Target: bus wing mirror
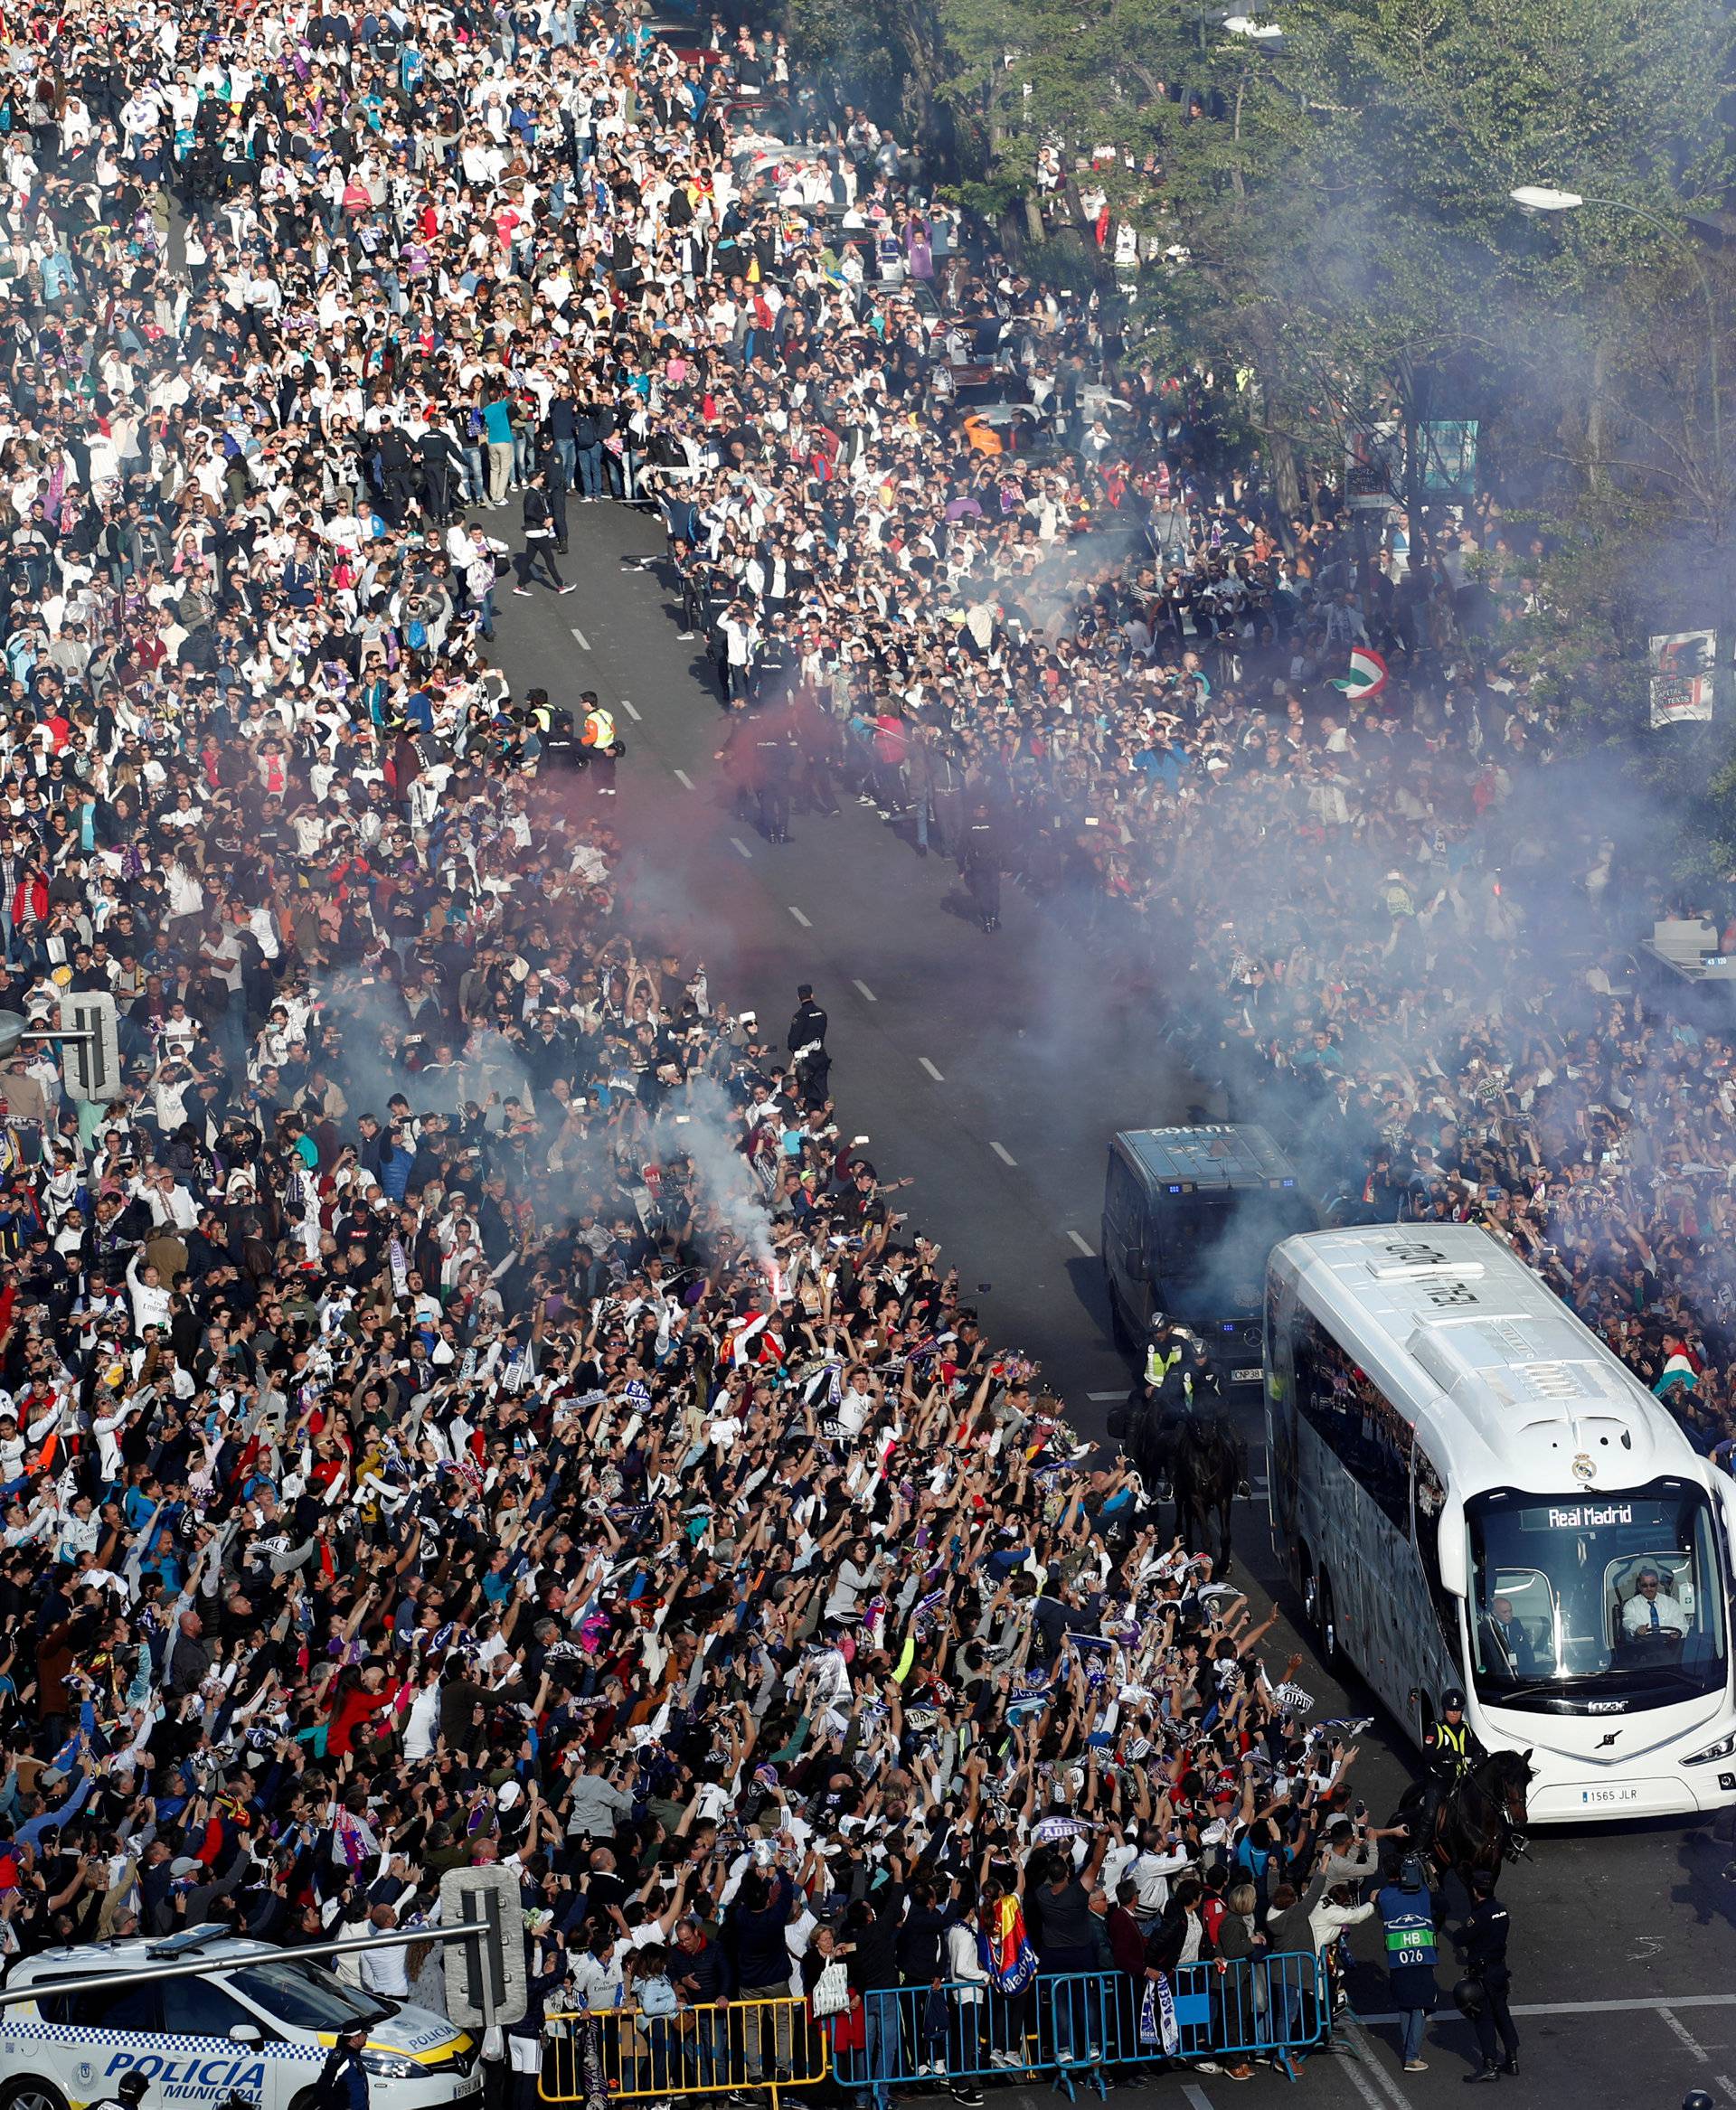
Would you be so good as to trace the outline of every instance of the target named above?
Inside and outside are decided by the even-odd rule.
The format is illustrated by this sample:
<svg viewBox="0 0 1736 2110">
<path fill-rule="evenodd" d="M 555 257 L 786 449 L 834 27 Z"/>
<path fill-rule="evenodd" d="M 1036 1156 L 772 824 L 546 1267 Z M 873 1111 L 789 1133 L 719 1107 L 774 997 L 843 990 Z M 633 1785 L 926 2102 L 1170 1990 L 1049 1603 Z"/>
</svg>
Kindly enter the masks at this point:
<svg viewBox="0 0 1736 2110">
<path fill-rule="evenodd" d="M 1442 1505 L 1438 1535 L 1438 1559 L 1442 1586 L 1448 1594 L 1463 1598 L 1467 1595 L 1467 1568 L 1465 1518 L 1462 1502 L 1449 1496 Z"/>
</svg>

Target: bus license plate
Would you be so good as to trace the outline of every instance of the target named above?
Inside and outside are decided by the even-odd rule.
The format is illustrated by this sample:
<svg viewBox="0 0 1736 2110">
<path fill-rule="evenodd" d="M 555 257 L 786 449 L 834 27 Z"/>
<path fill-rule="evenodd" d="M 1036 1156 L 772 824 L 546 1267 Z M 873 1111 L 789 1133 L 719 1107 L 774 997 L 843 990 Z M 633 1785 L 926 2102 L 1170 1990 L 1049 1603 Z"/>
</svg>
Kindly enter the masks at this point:
<svg viewBox="0 0 1736 2110">
<path fill-rule="evenodd" d="M 1260 1380 L 1263 1373 L 1260 1365 L 1244 1368 L 1235 1368 L 1231 1371 L 1231 1382 L 1257 1382 Z"/>
<path fill-rule="evenodd" d="M 1606 1806 L 1637 1804 L 1641 1798 L 1641 1788 L 1637 1785 L 1615 1785 L 1585 1788 L 1581 1790 L 1581 1801 L 1583 1805 Z"/>
</svg>

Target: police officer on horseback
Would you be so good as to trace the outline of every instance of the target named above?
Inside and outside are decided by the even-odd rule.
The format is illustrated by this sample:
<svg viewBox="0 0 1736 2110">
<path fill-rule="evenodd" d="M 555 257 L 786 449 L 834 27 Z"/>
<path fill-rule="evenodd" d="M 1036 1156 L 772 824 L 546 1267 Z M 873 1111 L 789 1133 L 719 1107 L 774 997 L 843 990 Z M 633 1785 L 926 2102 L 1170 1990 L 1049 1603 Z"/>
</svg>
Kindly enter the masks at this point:
<svg viewBox="0 0 1736 2110">
<path fill-rule="evenodd" d="M 1464 1719 L 1466 1701 L 1464 1692 L 1453 1687 L 1443 1693 L 1439 1717 L 1430 1725 L 1422 1740 L 1422 1751 L 1433 1775 L 1443 1789 L 1457 1785 L 1486 1753 Z"/>
<path fill-rule="evenodd" d="M 1152 1455 L 1165 1461 L 1163 1487 L 1152 1492 L 1168 1494 L 1167 1460 L 1177 1431 L 1211 1389 L 1215 1391 L 1215 1381 L 1201 1342 L 1160 1310 L 1152 1314 L 1139 1396 L 1150 1418 L 1153 1437 Z"/>
<path fill-rule="evenodd" d="M 1421 1749 L 1429 1772 L 1420 1802 L 1414 1842 L 1426 1852 L 1433 1839 L 1438 1813 L 1443 1800 L 1468 1776 L 1474 1766 L 1486 1755 L 1464 1718 L 1465 1694 L 1457 1688 L 1448 1688 L 1442 1695 L 1440 1712 L 1423 1735 Z"/>
</svg>

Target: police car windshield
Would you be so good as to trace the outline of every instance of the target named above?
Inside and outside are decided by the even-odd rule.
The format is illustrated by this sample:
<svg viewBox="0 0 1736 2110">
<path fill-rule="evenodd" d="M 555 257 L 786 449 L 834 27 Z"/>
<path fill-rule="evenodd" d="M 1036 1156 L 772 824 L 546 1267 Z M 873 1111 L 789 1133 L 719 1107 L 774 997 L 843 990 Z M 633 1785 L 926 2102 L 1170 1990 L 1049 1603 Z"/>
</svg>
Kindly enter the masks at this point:
<svg viewBox="0 0 1736 2110">
<path fill-rule="evenodd" d="M 1663 1479 L 1637 1491 L 1543 1498 L 1505 1490 L 1467 1502 L 1471 1557 L 1471 1660 L 1479 1694 L 1490 1704 L 1596 1703 L 1615 1695 L 1632 1704 L 1665 1703 L 1723 1687 L 1726 1659 L 1721 1565 L 1712 1512 L 1703 1491 L 1690 1483 Z"/>
<path fill-rule="evenodd" d="M 367 1996 L 312 1963 L 283 1961 L 241 1964 L 228 1981 L 241 1995 L 284 2024 L 316 2031 L 334 2032 L 346 2027 L 371 2026 L 397 2011 L 397 2005 Z"/>
</svg>

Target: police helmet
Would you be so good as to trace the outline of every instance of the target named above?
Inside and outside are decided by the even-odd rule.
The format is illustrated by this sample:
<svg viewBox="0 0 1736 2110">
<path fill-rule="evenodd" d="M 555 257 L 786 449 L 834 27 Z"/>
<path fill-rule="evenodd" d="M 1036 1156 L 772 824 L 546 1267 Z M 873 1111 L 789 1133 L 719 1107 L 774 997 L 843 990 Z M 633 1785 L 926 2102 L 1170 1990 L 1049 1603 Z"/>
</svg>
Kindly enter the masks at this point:
<svg viewBox="0 0 1736 2110">
<path fill-rule="evenodd" d="M 1463 1712 L 1466 1703 L 1466 1698 L 1463 1691 L 1455 1687 L 1448 1689 L 1442 1695 L 1441 1708 L 1443 1712 Z"/>
<path fill-rule="evenodd" d="M 1485 1987 L 1479 1980 L 1467 1976 L 1459 1979 L 1453 1987 L 1452 1996 L 1455 2006 L 1467 2021 L 1475 2021 L 1483 2014 L 1486 2002 Z"/>
<path fill-rule="evenodd" d="M 1169 1314 L 1162 1310 L 1155 1310 L 1151 1315 L 1148 1331 L 1154 1336 L 1171 1330 L 1173 1322 Z"/>
<path fill-rule="evenodd" d="M 1698 2088 L 1689 2090 L 1683 2099 L 1682 2110 L 1714 2110 L 1713 2097 L 1707 2091 Z"/>
<path fill-rule="evenodd" d="M 149 2088 L 149 2078 L 136 2068 L 130 2068 L 119 2078 L 117 2087 L 117 2094 L 125 2103 L 137 2104 L 142 2100 Z"/>
<path fill-rule="evenodd" d="M 1479 1868 L 1471 1872 L 1468 1881 L 1468 1889 L 1473 1898 L 1480 1900 L 1493 1897 L 1496 1887 L 1496 1878 L 1494 1870 Z"/>
</svg>

